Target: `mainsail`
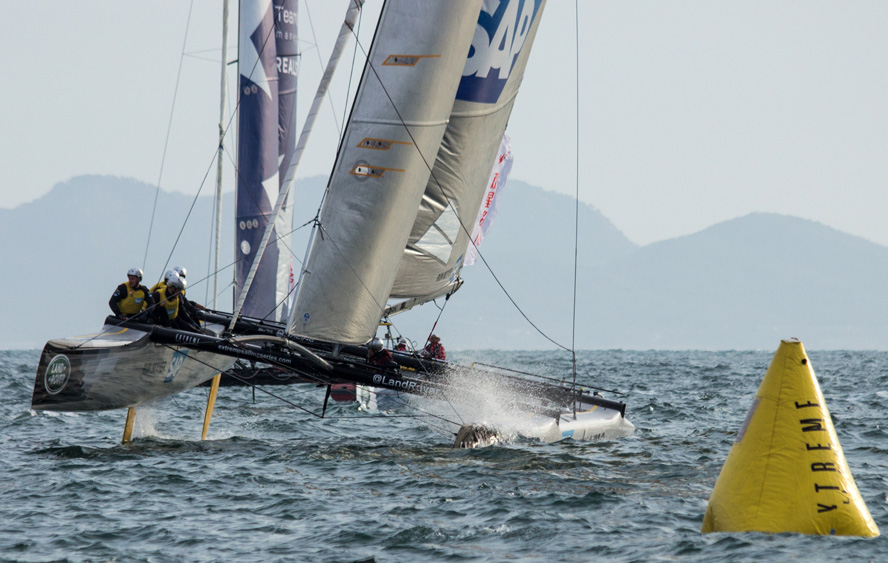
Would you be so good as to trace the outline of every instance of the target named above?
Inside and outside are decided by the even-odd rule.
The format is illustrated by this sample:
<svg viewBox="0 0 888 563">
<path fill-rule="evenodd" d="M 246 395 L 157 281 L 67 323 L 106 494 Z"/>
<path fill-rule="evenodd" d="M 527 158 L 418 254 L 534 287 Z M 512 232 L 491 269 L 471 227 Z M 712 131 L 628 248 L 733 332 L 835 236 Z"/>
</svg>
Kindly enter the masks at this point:
<svg viewBox="0 0 888 563">
<path fill-rule="evenodd" d="M 391 294 L 395 298 L 434 298 L 451 290 L 461 269 L 473 224 L 485 194 L 489 177 L 519 88 L 546 0 L 484 0 L 451 113 L 448 126 L 406 247 Z"/>
<path fill-rule="evenodd" d="M 345 343 L 364 343 L 374 335 L 389 294 L 448 122 L 480 10 L 481 0 L 434 2 L 419 0 L 389 0 L 384 7 L 331 177 L 316 236 L 301 275 L 297 297 L 288 326 L 289 334 Z"/>
<path fill-rule="evenodd" d="M 236 205 L 236 251 L 235 280 L 237 290 L 243 287 L 280 190 L 284 188 L 283 179 L 293 157 L 296 143 L 295 109 L 298 62 L 297 39 L 297 0 L 254 0 L 240 2 L 239 53 L 238 154 Z M 275 232 L 268 243 L 243 307 L 244 315 L 278 321 L 287 320 L 286 301 L 289 283 L 291 253 L 287 244 L 291 230 L 291 215 L 288 202 L 275 221 Z"/>
</svg>

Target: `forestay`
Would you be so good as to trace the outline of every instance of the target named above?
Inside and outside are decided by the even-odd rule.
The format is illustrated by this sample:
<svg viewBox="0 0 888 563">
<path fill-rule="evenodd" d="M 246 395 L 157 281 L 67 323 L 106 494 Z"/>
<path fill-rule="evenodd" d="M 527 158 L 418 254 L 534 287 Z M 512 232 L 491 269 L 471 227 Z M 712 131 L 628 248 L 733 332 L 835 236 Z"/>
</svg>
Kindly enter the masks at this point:
<svg viewBox="0 0 888 563">
<path fill-rule="evenodd" d="M 301 275 L 298 293 L 288 328 L 290 334 L 345 343 L 363 343 L 372 337 L 382 314 L 448 122 L 481 5 L 481 0 L 430 2 L 419 0 L 389 0 L 383 8 L 364 72 L 328 186 L 328 193 L 320 215 L 318 231 Z"/>
</svg>

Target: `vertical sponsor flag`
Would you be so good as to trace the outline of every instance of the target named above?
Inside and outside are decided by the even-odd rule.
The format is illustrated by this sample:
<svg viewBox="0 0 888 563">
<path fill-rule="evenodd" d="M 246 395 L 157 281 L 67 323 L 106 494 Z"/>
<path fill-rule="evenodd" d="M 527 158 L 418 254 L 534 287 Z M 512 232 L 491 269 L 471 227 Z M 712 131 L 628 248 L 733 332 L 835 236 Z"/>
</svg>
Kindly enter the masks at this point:
<svg viewBox="0 0 888 563">
<path fill-rule="evenodd" d="M 505 188 L 512 165 L 513 157 L 508 136 L 504 134 L 489 179 L 487 189 L 481 204 L 471 237 L 471 243 L 467 249 L 464 266 L 470 266 L 476 261 L 477 251 L 496 217 L 498 196 Z"/>
<path fill-rule="evenodd" d="M 281 183 L 295 151 L 295 101 L 298 69 L 296 0 L 254 0 L 240 3 L 238 134 L 238 155 L 236 201 L 236 251 L 235 278 L 237 291 L 244 287 L 280 190 L 288 188 Z M 243 312 L 246 316 L 279 320 L 282 313 L 280 306 L 286 299 L 289 256 L 288 244 L 291 228 L 290 203 L 285 201 L 284 208 L 276 220 L 274 233 L 269 240 L 243 306 Z"/>
</svg>

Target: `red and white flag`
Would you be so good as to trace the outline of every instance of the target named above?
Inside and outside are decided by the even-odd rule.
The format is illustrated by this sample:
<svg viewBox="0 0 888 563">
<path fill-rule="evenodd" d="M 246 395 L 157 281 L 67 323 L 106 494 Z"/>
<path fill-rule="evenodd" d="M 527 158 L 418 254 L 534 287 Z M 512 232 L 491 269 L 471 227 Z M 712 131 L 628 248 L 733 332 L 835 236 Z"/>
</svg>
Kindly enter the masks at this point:
<svg viewBox="0 0 888 563">
<path fill-rule="evenodd" d="M 470 243 L 467 249 L 463 265 L 468 266 L 474 264 L 477 256 L 477 250 L 489 230 L 496 215 L 497 209 L 498 194 L 504 190 L 512 166 L 513 158 L 508 135 L 503 135 L 497 157 L 492 169 L 486 192 L 481 205 L 473 230 Z"/>
</svg>

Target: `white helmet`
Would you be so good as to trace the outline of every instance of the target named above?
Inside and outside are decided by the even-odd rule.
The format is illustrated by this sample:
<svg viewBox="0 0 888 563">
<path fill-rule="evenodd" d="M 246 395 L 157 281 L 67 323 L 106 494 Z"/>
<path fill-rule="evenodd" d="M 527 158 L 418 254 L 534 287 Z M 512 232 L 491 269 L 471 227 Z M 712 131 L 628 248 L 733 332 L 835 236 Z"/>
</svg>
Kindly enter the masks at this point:
<svg viewBox="0 0 888 563">
<path fill-rule="evenodd" d="M 181 278 L 177 275 L 172 275 L 174 276 L 169 277 L 167 281 L 167 287 L 176 287 L 179 291 L 184 291 L 186 287 L 186 280 Z"/>
<path fill-rule="evenodd" d="M 377 352 L 382 350 L 383 348 L 383 342 L 378 338 L 374 338 L 371 342 L 369 346 L 370 350 L 373 351 Z"/>
<path fill-rule="evenodd" d="M 172 271 L 174 271 L 177 275 L 183 279 L 187 278 L 186 274 L 186 270 L 185 268 L 180 266 L 175 266 Z"/>
<path fill-rule="evenodd" d="M 408 342 L 405 337 L 400 337 L 398 343 L 400 344 L 407 345 L 408 343 Z"/>
<path fill-rule="evenodd" d="M 134 267 L 134 268 L 129 269 L 127 273 L 127 276 L 134 276 L 138 277 L 141 282 L 141 280 L 143 276 L 143 271 L 139 268 Z"/>
<path fill-rule="evenodd" d="M 174 277 L 178 277 L 177 273 L 172 270 L 169 270 L 165 273 L 164 278 L 164 282 L 168 284 L 170 279 Z"/>
</svg>

